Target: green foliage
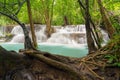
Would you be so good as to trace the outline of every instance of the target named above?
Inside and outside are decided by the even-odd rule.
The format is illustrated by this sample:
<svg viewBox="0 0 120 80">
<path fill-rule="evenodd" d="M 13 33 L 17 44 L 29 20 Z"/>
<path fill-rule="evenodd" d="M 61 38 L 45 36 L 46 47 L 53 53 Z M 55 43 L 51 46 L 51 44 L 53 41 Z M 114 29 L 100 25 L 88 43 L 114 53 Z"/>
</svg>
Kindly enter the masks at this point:
<svg viewBox="0 0 120 80">
<path fill-rule="evenodd" d="M 5 26 L 11 24 L 15 24 L 15 22 L 14 22 L 10 19 L 4 16 L 0 16 L 0 25 Z"/>
<path fill-rule="evenodd" d="M 117 57 L 116 55 L 111 55 L 109 54 L 104 57 L 107 58 L 109 60 L 107 62 L 111 64 L 111 63 L 118 62 Z"/>
<path fill-rule="evenodd" d="M 117 55 L 109 55 L 111 54 L 107 55 L 104 57 L 108 60 L 107 63 L 113 65 L 111 66 L 116 66 L 120 67 L 120 65 L 119 56 Z"/>
<path fill-rule="evenodd" d="M 43 23 L 41 24 L 45 23 L 43 13 L 42 4 L 41 6 L 42 2 L 41 4 L 40 0 L 36 0 L 38 1 L 31 1 L 31 6 L 33 18 L 34 23 Z"/>
<path fill-rule="evenodd" d="M 21 8 L 25 1 L 26 0 L 0 0 L 0 14 L 3 14 L 8 16 L 15 17 L 13 18 L 17 19 L 17 15 L 19 12 Z M 0 15 L 0 19 L 1 21 L 2 19 L 1 24 L 6 24 L 11 23 L 9 24 L 16 23 L 12 21 L 8 18 L 4 17 L 1 15 Z"/>
<path fill-rule="evenodd" d="M 114 66 L 116 66 L 120 67 L 120 37 L 117 33 L 112 40 L 109 40 L 111 41 L 107 44 L 110 45 L 111 49 L 110 47 L 111 50 L 109 50 L 113 53 L 111 54 L 104 55 L 106 56 L 104 57 L 108 59 L 108 63 Z"/>
<path fill-rule="evenodd" d="M 83 19 L 82 14 L 81 14 L 79 5 L 77 1 L 78 0 L 66 0 L 60 1 L 62 0 L 56 0 L 54 7 L 54 13 L 53 20 L 53 24 L 57 24 L 60 25 L 64 23 L 64 16 L 66 16 L 68 20 L 69 23 L 72 24 L 78 24 L 83 23 Z"/>
<path fill-rule="evenodd" d="M 116 29 L 116 33 L 114 34 L 120 34 L 120 19 L 119 15 L 114 15 L 110 17 L 112 24 L 115 28 Z"/>
<path fill-rule="evenodd" d="M 26 0 L 0 0 L 0 5 L 1 3 L 0 7 L 0 11 L 8 14 L 11 15 L 15 16 L 16 15 L 19 13 L 20 9 L 25 1 Z"/>
<path fill-rule="evenodd" d="M 28 22 L 29 24 L 29 20 L 27 11 L 26 2 L 22 7 L 18 15 L 16 16 L 20 19 L 19 20 L 27 24 Z"/>
<path fill-rule="evenodd" d="M 109 0 L 105 0 L 103 1 L 106 8 L 106 10 L 109 16 L 110 16 L 110 21 L 111 19 L 112 24 L 115 28 L 117 31 L 118 32 L 115 32 L 120 34 L 120 15 L 119 17 L 120 13 L 120 1 L 118 0 L 113 0 L 107 1 Z"/>
<path fill-rule="evenodd" d="M 2 16 L 0 18 L 0 25 L 5 25 L 9 23 L 9 21 L 7 21 L 6 17 Z"/>
<path fill-rule="evenodd" d="M 63 25 L 64 21 L 64 17 L 65 15 L 68 19 L 68 22 L 71 24 L 84 24 L 84 19 L 81 13 L 79 5 L 77 1 L 78 0 L 55 0 L 53 7 L 53 14 L 52 25 Z M 38 23 L 45 24 L 45 19 L 43 18 L 45 18 L 44 14 L 45 9 L 51 10 L 52 9 L 51 5 L 52 7 L 52 1 L 54 0 L 43 0 L 44 2 L 43 4 L 42 0 L 31 0 L 31 6 L 32 10 L 33 18 L 34 23 Z M 27 12 L 26 4 L 25 4 L 21 7 L 22 3 L 22 2 L 26 0 L 1 0 L 0 1 L 0 3 L 6 3 L 3 1 L 7 1 L 5 2 L 10 5 L 5 6 L 8 10 L 7 12 L 10 13 L 12 10 L 12 13 L 17 14 L 19 11 L 19 14 L 17 16 L 22 22 L 29 23 Z M 120 12 L 119 13 L 120 7 L 120 1 L 118 0 L 102 0 L 103 3 L 106 9 L 106 11 L 110 12 L 114 12 L 114 16 L 111 16 L 111 20 L 113 24 L 117 30 L 120 29 L 119 27 L 120 25 L 116 20 L 116 16 L 118 16 L 119 18 Z M 93 20 L 96 24 L 99 24 L 100 18 L 99 8 L 97 3 L 96 0 L 90 0 L 90 13 Z M 0 17 L 0 24 L 4 24 L 13 23 L 10 20 L 2 17 Z M 1 5 L 0 10 L 0 11 L 4 11 L 4 9 L 2 9 L 4 6 L 5 5 Z M 83 2 L 84 4 L 84 0 L 80 0 Z M 21 9 L 20 11 L 20 7 Z"/>
<path fill-rule="evenodd" d="M 118 34 L 116 34 L 113 39 L 109 42 L 109 44 L 113 44 L 115 46 L 112 46 L 112 50 L 117 51 L 119 51 L 120 49 L 120 35 Z"/>
</svg>

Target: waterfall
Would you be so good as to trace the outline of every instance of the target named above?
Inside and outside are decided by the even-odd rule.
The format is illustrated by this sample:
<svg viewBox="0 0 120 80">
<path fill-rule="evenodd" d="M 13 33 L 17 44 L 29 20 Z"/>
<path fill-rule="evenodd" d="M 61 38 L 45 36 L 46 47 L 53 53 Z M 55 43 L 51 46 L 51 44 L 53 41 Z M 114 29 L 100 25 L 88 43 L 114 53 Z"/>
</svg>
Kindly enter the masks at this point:
<svg viewBox="0 0 120 80">
<path fill-rule="evenodd" d="M 45 42 L 49 43 L 53 43 L 68 44 L 80 44 L 78 43 L 82 44 L 86 43 L 85 29 L 84 25 L 76 25 L 78 26 L 73 25 L 64 27 L 60 27 L 54 26 L 54 27 L 56 30 L 56 32 L 52 34 L 50 38 L 47 38 L 46 34 L 45 36 L 45 27 L 47 26 L 43 25 L 39 25 L 35 26 L 35 32 L 38 44 L 39 43 Z M 13 43 L 23 43 L 24 41 L 24 37 L 22 28 L 20 26 L 16 26 L 12 29 L 11 34 L 14 34 L 15 35 L 11 41 Z"/>
<path fill-rule="evenodd" d="M 75 44 L 73 45 L 78 44 L 85 44 L 87 43 L 86 38 L 86 32 L 85 25 L 69 25 L 64 27 L 54 26 L 54 27 L 56 31 L 56 32 L 52 34 L 50 38 L 47 38 L 46 34 L 45 36 L 45 30 L 46 26 L 44 25 L 35 25 L 35 32 L 38 44 L 39 43 L 44 43 L 42 42 L 47 43 L 51 43 L 56 44 L 54 43 L 63 44 Z M 20 26 L 16 26 L 12 29 L 11 34 L 14 34 L 15 35 L 11 41 L 13 43 L 23 43 L 24 41 L 24 37 L 22 28 Z M 102 34 L 104 38 L 104 42 L 107 42 L 109 38 L 108 37 L 107 33 L 106 32 L 102 30 Z"/>
</svg>

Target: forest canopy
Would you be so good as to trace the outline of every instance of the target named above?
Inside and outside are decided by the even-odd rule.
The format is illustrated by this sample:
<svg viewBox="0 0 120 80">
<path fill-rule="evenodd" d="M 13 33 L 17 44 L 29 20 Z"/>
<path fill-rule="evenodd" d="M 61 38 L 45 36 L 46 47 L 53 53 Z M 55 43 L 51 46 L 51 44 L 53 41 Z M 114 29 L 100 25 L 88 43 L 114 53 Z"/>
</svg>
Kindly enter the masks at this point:
<svg viewBox="0 0 120 80">
<path fill-rule="evenodd" d="M 67 24 L 83 24 L 85 23 L 84 20 L 82 13 L 82 12 L 81 8 L 80 8 L 77 0 L 48 0 L 50 1 L 45 0 L 43 3 L 43 0 L 31 0 L 31 6 L 33 18 L 33 21 L 34 23 L 45 24 L 44 14 L 43 16 L 45 10 L 45 6 L 48 6 L 49 10 L 48 13 L 51 13 L 53 7 L 52 25 L 64 25 L 65 21 L 67 21 Z M 120 24 L 117 24 L 116 20 L 119 21 L 115 18 L 118 17 L 119 17 L 120 13 L 120 1 L 118 0 L 102 0 L 102 2 L 104 6 L 106 9 L 106 11 L 110 17 L 112 21 L 113 25 L 117 26 Z M 99 7 L 96 1 L 97 0 L 90 0 L 90 14 L 91 14 L 93 19 L 96 24 L 100 23 L 101 19 L 99 11 Z M 16 11 L 16 8 L 20 8 L 21 6 L 21 9 L 19 13 L 18 15 L 17 13 L 17 16 L 21 21 L 27 23 L 25 24 L 29 23 L 29 20 L 27 15 L 27 11 L 26 2 L 24 5 L 20 6 L 20 4 L 16 5 L 15 6 L 12 10 Z M 12 22 L 12 24 L 16 23 L 7 18 L 1 15 L 0 16 L 0 24 L 3 25 L 7 24 L 11 24 Z M 10 1 L 10 0 L 1 0 L 0 3 L 4 3 L 2 2 L 6 1 L 6 5 L 7 3 L 7 1 L 11 2 L 12 3 L 16 3 L 16 2 L 18 3 L 19 1 L 24 2 L 24 0 L 12 0 Z M 52 8 L 52 4 L 50 4 L 54 1 L 53 6 Z M 85 2 L 83 1 L 82 1 L 83 3 Z M 11 9 L 7 8 L 10 10 L 11 10 Z M 0 5 L 3 6 L 5 5 Z M 47 1 L 47 5 L 46 3 Z"/>
</svg>

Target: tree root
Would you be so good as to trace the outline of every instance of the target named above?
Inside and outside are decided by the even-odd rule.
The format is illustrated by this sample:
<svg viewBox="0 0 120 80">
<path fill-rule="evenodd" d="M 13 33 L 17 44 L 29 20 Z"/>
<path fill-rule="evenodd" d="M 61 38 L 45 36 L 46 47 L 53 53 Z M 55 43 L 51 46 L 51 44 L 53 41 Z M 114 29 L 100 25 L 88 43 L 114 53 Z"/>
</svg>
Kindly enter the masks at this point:
<svg viewBox="0 0 120 80">
<path fill-rule="evenodd" d="M 60 62 L 61 60 L 60 59 L 56 58 L 57 57 L 49 54 L 50 57 L 46 57 L 46 56 L 42 55 L 46 53 L 42 53 L 38 51 L 25 51 L 24 54 L 28 55 L 29 56 L 33 57 L 55 68 L 59 69 L 60 70 L 67 72 L 68 74 L 71 75 L 71 77 L 73 78 L 73 80 L 86 80 L 84 79 L 83 74 L 78 72 L 77 70 L 76 70 L 70 66 L 64 63 L 62 63 L 64 61 Z M 51 59 L 50 57 L 52 57 Z M 57 59 L 57 60 L 56 59 Z M 57 61 L 58 60 L 58 61 Z"/>
<path fill-rule="evenodd" d="M 105 78 L 101 77 L 90 68 L 85 64 L 84 63 L 85 66 L 93 75 L 101 80 L 105 80 L 103 79 Z"/>
<path fill-rule="evenodd" d="M 62 57 L 55 55 L 53 55 L 47 52 L 36 51 L 32 50 L 27 50 L 29 51 L 24 51 L 24 54 L 29 56 L 32 57 L 33 57 L 45 63 L 46 64 L 51 66 L 59 70 L 61 70 L 68 73 L 72 78 L 74 80 L 88 80 L 90 78 L 94 80 L 98 79 L 99 80 L 105 80 L 103 76 L 102 78 L 97 72 L 94 71 L 99 70 L 106 68 L 107 64 L 104 57 L 107 54 L 109 54 L 109 51 L 102 51 L 100 50 L 93 54 L 91 54 L 80 59 L 78 59 L 79 65 L 78 64 L 77 69 L 76 69 L 74 65 L 73 67 L 70 63 L 69 65 L 70 59 L 67 57 L 60 56 Z M 78 72 L 77 70 L 78 68 L 79 70 Z"/>
</svg>

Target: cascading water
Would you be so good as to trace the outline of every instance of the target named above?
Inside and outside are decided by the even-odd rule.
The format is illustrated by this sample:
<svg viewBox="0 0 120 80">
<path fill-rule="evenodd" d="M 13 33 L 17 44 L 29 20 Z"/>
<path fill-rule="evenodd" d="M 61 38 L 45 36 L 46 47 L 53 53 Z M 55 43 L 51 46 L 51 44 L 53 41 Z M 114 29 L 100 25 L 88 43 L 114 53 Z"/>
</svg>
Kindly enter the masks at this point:
<svg viewBox="0 0 120 80">
<path fill-rule="evenodd" d="M 19 34 L 15 35 L 11 41 L 11 43 L 24 43 L 24 34 Z"/>
<path fill-rule="evenodd" d="M 11 43 L 24 43 L 24 36 L 22 28 L 20 26 L 16 26 L 12 29 L 11 34 L 12 34 L 14 35 L 13 40 L 12 38 Z"/>
<path fill-rule="evenodd" d="M 74 25 L 72 26 L 61 27 L 55 26 L 54 27 L 56 31 L 56 32 L 52 34 L 50 38 L 47 38 L 46 34 L 45 36 L 45 30 L 46 26 L 44 25 L 35 25 L 35 32 L 38 44 L 38 49 L 40 49 L 42 51 L 50 52 L 50 53 L 62 55 L 67 56 L 76 57 L 80 57 L 84 56 L 88 53 L 87 48 L 88 47 L 84 44 L 86 43 L 85 30 L 84 25 L 78 25 L 76 28 Z M 19 26 L 17 26 L 12 29 L 11 34 L 15 35 L 14 36 L 10 42 L 5 44 L 6 43 L 2 44 L 1 45 L 8 50 L 12 50 L 19 51 L 19 49 L 23 49 L 24 48 L 23 46 L 24 40 L 24 36 L 22 28 Z M 27 28 L 29 29 L 28 26 Z"/>
<path fill-rule="evenodd" d="M 46 34 L 45 36 L 45 25 L 44 25 L 37 26 L 37 29 L 35 29 L 35 32 L 37 40 L 38 43 L 45 42 L 49 43 L 53 43 L 68 44 L 85 44 L 86 42 L 85 29 L 84 25 L 78 25 L 77 27 L 73 26 L 67 26 L 63 28 L 64 27 L 60 28 L 56 27 L 58 26 L 54 26 L 55 30 L 56 28 L 56 33 L 53 33 L 50 38 L 47 38 Z M 20 26 L 16 26 L 16 28 L 15 26 L 11 32 L 11 34 L 14 34 L 15 35 L 11 41 L 11 42 L 16 43 L 23 43 L 24 41 L 24 37 L 22 28 Z"/>
<path fill-rule="evenodd" d="M 22 28 L 20 26 L 16 26 L 12 29 L 11 34 L 15 35 L 14 36 L 13 39 L 10 41 L 13 43 L 23 43 L 24 41 L 24 36 Z M 37 26 L 37 27 L 35 31 L 35 32 L 37 39 L 38 44 L 39 42 L 43 42 L 46 41 L 47 38 L 45 34 L 44 33 L 45 26 L 44 25 L 40 25 L 43 27 Z M 28 27 L 27 26 L 27 28 L 28 28 Z M 31 38 L 31 35 L 30 36 Z"/>
<path fill-rule="evenodd" d="M 108 34 L 103 30 L 101 30 L 101 32 L 103 36 L 103 42 L 106 43 L 110 40 Z"/>
<path fill-rule="evenodd" d="M 86 42 L 86 34 L 84 25 L 78 25 L 77 27 L 70 25 L 72 26 L 61 27 L 63 28 L 57 29 L 56 28 L 56 33 L 53 33 L 51 37 L 47 40 L 47 42 L 54 43 L 70 44 L 85 44 Z"/>
<path fill-rule="evenodd" d="M 23 34 L 23 32 L 22 28 L 18 25 L 16 26 L 12 29 L 11 34 L 18 35 L 19 34 Z"/>
<path fill-rule="evenodd" d="M 51 53 L 56 54 L 67 56 L 76 57 L 80 57 L 84 56 L 88 53 L 86 41 L 86 34 L 85 25 L 80 25 L 74 26 L 76 25 L 71 25 L 63 27 L 54 26 L 56 32 L 52 34 L 50 38 L 47 38 L 46 34 L 45 36 L 45 30 L 46 26 L 44 25 L 35 25 L 35 32 L 38 44 L 38 49 L 40 49 L 42 51 L 46 51 Z M 22 28 L 20 26 L 16 26 L 16 28 L 15 26 L 11 32 L 14 36 L 10 42 L 6 44 L 1 44 L 2 46 L 8 50 L 13 50 L 20 51 L 18 50 L 23 48 L 24 38 L 24 36 Z M 105 39 L 107 42 L 108 38 L 108 37 L 104 31 L 102 31 L 103 35 L 103 36 L 107 37 Z M 30 28 L 28 27 L 27 27 L 28 29 Z"/>
<path fill-rule="evenodd" d="M 45 34 L 45 25 L 39 25 L 41 26 L 36 26 L 39 28 L 35 29 L 36 34 L 35 32 L 37 40 L 38 43 L 42 42 L 46 42 L 47 38 L 47 36 Z"/>
</svg>

